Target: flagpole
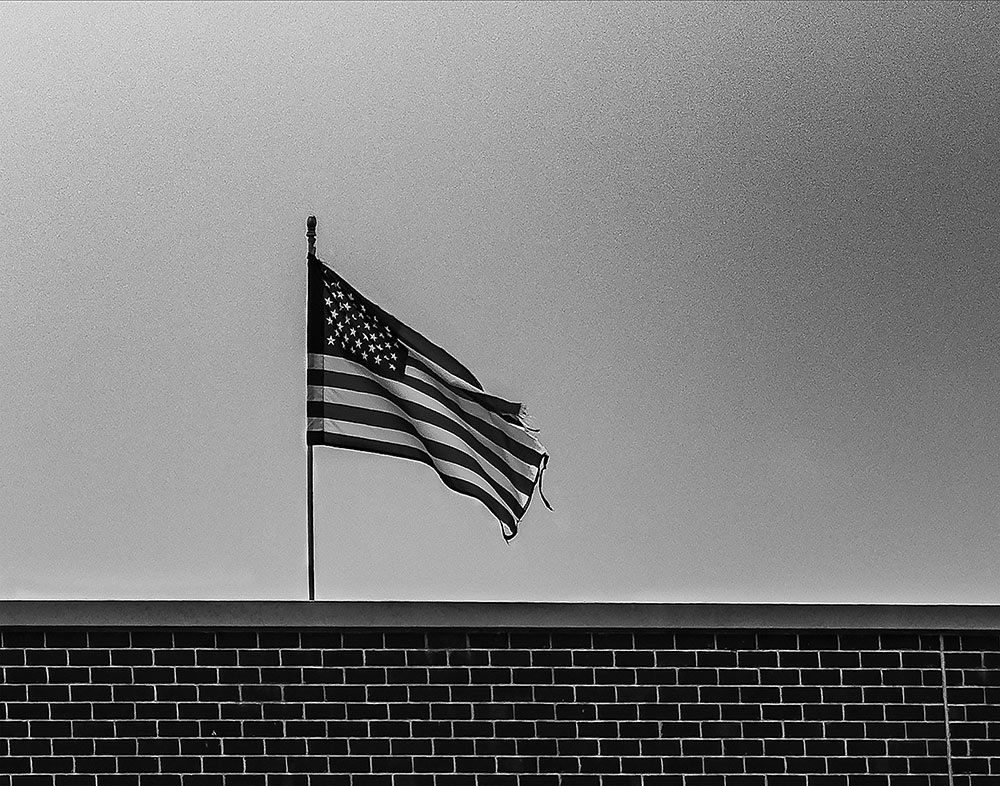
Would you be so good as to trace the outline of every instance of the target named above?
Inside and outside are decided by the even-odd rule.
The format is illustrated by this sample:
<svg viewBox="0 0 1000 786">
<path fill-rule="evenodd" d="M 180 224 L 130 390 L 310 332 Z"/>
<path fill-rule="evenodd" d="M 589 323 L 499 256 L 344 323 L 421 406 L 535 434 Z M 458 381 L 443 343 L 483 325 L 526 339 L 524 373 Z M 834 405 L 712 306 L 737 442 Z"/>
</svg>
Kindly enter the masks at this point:
<svg viewBox="0 0 1000 786">
<path fill-rule="evenodd" d="M 313 445 L 308 443 L 307 448 L 308 463 L 307 486 L 307 504 L 308 508 L 307 523 L 308 530 L 307 539 L 308 593 L 308 600 L 315 601 L 315 575 L 314 542 L 313 484 Z M 311 260 L 315 253 L 316 223 L 316 216 L 308 216 L 306 224 L 306 237 L 308 245 L 308 259 Z"/>
</svg>

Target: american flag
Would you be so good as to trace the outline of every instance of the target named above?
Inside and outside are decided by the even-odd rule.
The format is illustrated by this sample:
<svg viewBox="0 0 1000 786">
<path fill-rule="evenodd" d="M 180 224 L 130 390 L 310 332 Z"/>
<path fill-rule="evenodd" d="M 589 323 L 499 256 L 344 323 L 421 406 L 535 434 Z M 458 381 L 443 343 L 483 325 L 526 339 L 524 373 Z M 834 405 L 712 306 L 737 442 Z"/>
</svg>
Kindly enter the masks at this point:
<svg viewBox="0 0 1000 786">
<path fill-rule="evenodd" d="M 549 456 L 524 421 L 524 406 L 487 394 L 473 374 L 448 353 L 371 302 L 313 255 L 309 260 L 307 405 L 307 444 L 333 446 L 411 459 L 430 465 L 449 488 L 482 501 L 500 522 L 505 540 L 515 536 Z"/>
</svg>

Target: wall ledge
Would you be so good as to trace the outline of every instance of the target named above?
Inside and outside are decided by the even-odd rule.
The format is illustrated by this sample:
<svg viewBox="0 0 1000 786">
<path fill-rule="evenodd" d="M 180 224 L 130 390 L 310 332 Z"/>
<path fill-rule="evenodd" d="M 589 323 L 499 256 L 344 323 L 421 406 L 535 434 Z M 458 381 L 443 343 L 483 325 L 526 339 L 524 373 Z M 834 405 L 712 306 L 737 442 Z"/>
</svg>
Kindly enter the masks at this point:
<svg viewBox="0 0 1000 786">
<path fill-rule="evenodd" d="M 611 629 L 764 630 L 809 630 L 1000 631 L 1000 606 L 994 605 L 649 603 L 573 603 L 378 601 L 228 601 L 0 600 L 0 627 L 39 628 L 45 627 L 188 628 L 320 628 Z"/>
</svg>

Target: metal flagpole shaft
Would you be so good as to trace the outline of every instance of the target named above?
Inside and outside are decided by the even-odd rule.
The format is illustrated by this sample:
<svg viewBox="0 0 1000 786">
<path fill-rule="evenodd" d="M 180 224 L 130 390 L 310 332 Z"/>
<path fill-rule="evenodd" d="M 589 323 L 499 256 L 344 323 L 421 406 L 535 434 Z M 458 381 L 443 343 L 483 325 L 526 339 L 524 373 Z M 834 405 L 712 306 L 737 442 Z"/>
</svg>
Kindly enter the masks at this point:
<svg viewBox="0 0 1000 786">
<path fill-rule="evenodd" d="M 308 530 L 307 541 L 308 589 L 308 597 L 310 601 L 315 601 L 315 574 L 314 541 L 313 488 L 313 445 L 307 445 L 308 463 L 307 488 L 307 504 L 308 508 L 307 523 Z M 306 235 L 308 246 L 308 255 L 310 259 L 314 256 L 316 231 L 316 216 L 308 216 L 306 224 L 307 228 Z"/>
<path fill-rule="evenodd" d="M 313 445 L 307 446 L 308 458 L 308 477 L 307 486 L 308 508 L 308 581 L 309 601 L 315 600 L 315 581 L 314 548 L 313 505 Z"/>
</svg>

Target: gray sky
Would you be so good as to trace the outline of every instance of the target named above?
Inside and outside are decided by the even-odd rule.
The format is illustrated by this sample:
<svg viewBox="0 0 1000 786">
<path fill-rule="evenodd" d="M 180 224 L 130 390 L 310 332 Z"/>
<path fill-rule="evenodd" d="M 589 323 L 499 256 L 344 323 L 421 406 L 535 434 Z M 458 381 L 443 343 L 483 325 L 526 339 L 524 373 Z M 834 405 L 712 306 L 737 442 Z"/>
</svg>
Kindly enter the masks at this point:
<svg viewBox="0 0 1000 786">
<path fill-rule="evenodd" d="M 492 392 L 526 402 L 551 457 L 544 487 L 555 513 L 535 502 L 510 546 L 481 504 L 448 491 L 425 465 L 318 447 L 315 468 L 318 596 L 325 599 L 1000 602 L 1000 383 L 997 267 L 1000 13 L 994 4 L 91 4 L 0 4 L 0 436 L 0 597 L 305 598 L 305 216 L 319 217 L 318 254 L 367 296 L 462 359 Z"/>
</svg>

